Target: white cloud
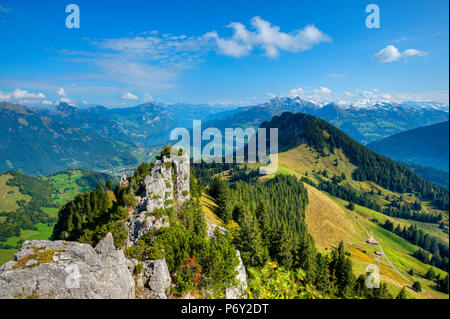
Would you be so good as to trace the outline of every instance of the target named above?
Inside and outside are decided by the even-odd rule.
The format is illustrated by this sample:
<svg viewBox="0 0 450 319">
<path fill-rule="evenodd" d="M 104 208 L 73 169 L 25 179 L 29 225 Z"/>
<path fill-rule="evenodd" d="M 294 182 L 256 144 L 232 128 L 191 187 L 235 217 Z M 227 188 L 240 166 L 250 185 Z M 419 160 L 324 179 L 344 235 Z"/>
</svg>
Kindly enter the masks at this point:
<svg viewBox="0 0 450 319">
<path fill-rule="evenodd" d="M 139 98 L 135 95 L 129 92 L 124 92 L 124 93 L 121 98 L 123 99 L 132 100 L 138 100 Z"/>
<path fill-rule="evenodd" d="M 331 38 L 312 25 L 307 26 L 302 29 L 284 33 L 278 27 L 258 17 L 254 17 L 251 21 L 250 27 L 238 22 L 233 22 L 228 25 L 233 31 L 231 38 L 223 38 L 215 31 L 193 36 L 185 35 L 161 34 L 156 31 L 143 32 L 120 38 L 84 39 L 93 46 L 95 50 L 83 51 L 72 51 L 66 49 L 59 51 L 65 61 L 76 64 L 88 65 L 92 71 L 64 76 L 65 83 L 74 82 L 90 82 L 91 86 L 71 87 L 69 94 L 74 94 L 91 89 L 91 95 L 109 95 L 122 94 L 124 89 L 131 90 L 140 96 L 149 91 L 153 93 L 174 88 L 177 84 L 177 80 L 184 70 L 191 68 L 204 61 L 208 53 L 215 51 L 220 54 L 238 57 L 248 55 L 257 50 L 272 58 L 277 57 L 282 51 L 297 52 L 308 50 L 318 43 L 331 41 Z M 59 97 L 67 97 L 65 91 L 61 90 Z M 95 88 L 104 87 L 101 92 Z M 59 83 L 60 79 L 55 79 L 55 83 Z M 58 88 L 62 84 L 56 84 Z M 114 91 L 112 94 L 106 92 Z"/>
<path fill-rule="evenodd" d="M 64 97 L 66 96 L 66 92 L 65 92 L 64 88 L 60 88 L 57 92 L 58 96 L 60 97 Z"/>
<path fill-rule="evenodd" d="M 75 103 L 73 99 L 66 97 L 61 97 L 59 101 L 59 102 L 64 103 L 66 103 L 70 105 L 75 106 Z"/>
<path fill-rule="evenodd" d="M 57 94 L 59 98 L 59 102 L 55 102 L 55 104 L 62 103 L 66 103 L 72 106 L 76 106 L 76 104 L 75 100 L 67 96 L 67 93 L 64 88 L 59 88 L 57 92 Z"/>
<path fill-rule="evenodd" d="M 53 102 L 52 102 L 48 100 L 44 100 L 43 99 L 42 104 L 47 105 L 53 105 Z"/>
<path fill-rule="evenodd" d="M 319 89 L 315 89 L 315 93 L 324 94 L 331 94 L 332 92 L 331 90 L 325 87 L 320 87 Z"/>
<path fill-rule="evenodd" d="M 33 93 L 26 91 L 28 90 L 15 89 L 14 91 L 9 93 L 5 93 L 0 91 L 0 100 L 7 100 L 5 101 L 14 100 L 37 100 L 44 99 L 46 96 L 42 93 Z"/>
<path fill-rule="evenodd" d="M 375 62 L 389 63 L 401 60 L 402 59 L 407 59 L 408 57 L 417 56 L 426 56 L 428 53 L 424 51 L 420 51 L 415 49 L 406 49 L 405 51 L 401 52 L 394 46 L 392 45 L 388 45 L 387 47 L 381 50 L 377 53 L 375 54 L 373 58 Z"/>
<path fill-rule="evenodd" d="M 144 102 L 147 102 L 154 101 L 154 100 L 151 94 L 147 93 L 145 93 L 143 99 Z"/>
<path fill-rule="evenodd" d="M 257 16 L 251 19 L 251 30 L 248 30 L 246 26 L 238 22 L 232 22 L 227 26 L 233 30 L 233 34 L 231 38 L 227 39 L 221 38 L 216 32 L 212 32 L 205 34 L 205 38 L 210 38 L 215 40 L 218 53 L 231 56 L 238 58 L 250 54 L 255 47 L 261 49 L 265 55 L 271 58 L 277 58 L 282 50 L 295 53 L 311 49 L 315 45 L 324 42 L 330 42 L 331 38 L 311 24 L 300 30 L 295 30 L 289 33 L 281 32 L 279 26 L 273 25 L 268 21 Z"/>
<path fill-rule="evenodd" d="M 244 43 L 240 43 L 232 39 L 228 40 L 220 38 L 217 32 L 212 32 L 205 34 L 205 38 L 211 38 L 215 40 L 218 48 L 218 52 L 224 55 L 232 56 L 238 58 L 245 56 L 250 54 L 252 47 Z"/>
<path fill-rule="evenodd" d="M 294 97 L 298 96 L 302 93 L 304 92 L 303 88 L 295 88 L 297 89 L 292 89 L 288 92 L 288 96 L 290 97 Z"/>
<path fill-rule="evenodd" d="M 354 95 L 352 93 L 348 91 L 344 91 L 344 93 L 345 95 L 350 97 Z"/>
</svg>

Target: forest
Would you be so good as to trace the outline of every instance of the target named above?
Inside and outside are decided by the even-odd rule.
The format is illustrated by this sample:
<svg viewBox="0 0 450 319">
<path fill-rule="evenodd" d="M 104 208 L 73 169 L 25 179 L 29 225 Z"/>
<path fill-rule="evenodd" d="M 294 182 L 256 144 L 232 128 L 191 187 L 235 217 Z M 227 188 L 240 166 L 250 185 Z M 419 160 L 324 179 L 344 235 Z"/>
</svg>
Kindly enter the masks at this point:
<svg viewBox="0 0 450 319">
<path fill-rule="evenodd" d="M 411 193 L 424 200 L 431 200 L 437 208 L 443 210 L 449 210 L 449 202 L 448 189 L 426 180 L 408 168 L 386 157 L 380 155 L 360 144 L 332 125 L 316 117 L 301 113 L 295 114 L 289 112 L 285 112 L 280 116 L 276 116 L 269 122 L 265 122 L 261 124 L 262 128 L 274 127 L 279 127 L 279 146 L 280 150 L 287 150 L 306 142 L 308 146 L 312 147 L 322 154 L 328 149 L 332 154 L 336 148 L 342 149 L 342 151 L 357 168 L 353 173 L 353 179 L 357 181 L 372 181 L 381 186 L 394 192 L 401 193 Z"/>
</svg>

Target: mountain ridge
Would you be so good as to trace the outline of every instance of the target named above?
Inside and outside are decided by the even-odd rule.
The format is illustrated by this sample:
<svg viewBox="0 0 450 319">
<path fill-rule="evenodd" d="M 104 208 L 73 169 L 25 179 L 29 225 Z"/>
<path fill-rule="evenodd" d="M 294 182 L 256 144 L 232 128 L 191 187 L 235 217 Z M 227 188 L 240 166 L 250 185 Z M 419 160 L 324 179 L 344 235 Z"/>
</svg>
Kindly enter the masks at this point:
<svg viewBox="0 0 450 319">
<path fill-rule="evenodd" d="M 370 143 L 368 147 L 379 153 L 398 161 L 402 161 L 413 162 L 422 165 L 428 166 L 447 171 L 449 170 L 449 121 L 421 127 L 399 133 L 386 138 L 382 140 Z"/>
<path fill-rule="evenodd" d="M 128 153 L 125 148 L 117 143 L 93 132 L 40 114 L 32 109 L 20 105 L 8 103 L 0 103 L 0 120 L 2 124 L 0 128 L 0 171 L 5 171 L 13 169 L 36 175 L 45 175 L 73 167 L 80 167 L 89 169 L 98 168 L 108 168 L 125 164 L 134 164 L 138 161 Z"/>
</svg>

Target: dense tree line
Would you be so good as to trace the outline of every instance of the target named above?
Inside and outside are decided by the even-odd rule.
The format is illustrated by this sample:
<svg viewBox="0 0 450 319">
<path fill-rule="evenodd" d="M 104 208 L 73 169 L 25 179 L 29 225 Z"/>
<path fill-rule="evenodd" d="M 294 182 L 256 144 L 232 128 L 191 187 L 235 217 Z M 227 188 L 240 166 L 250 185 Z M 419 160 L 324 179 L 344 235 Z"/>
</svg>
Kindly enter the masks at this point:
<svg viewBox="0 0 450 319">
<path fill-rule="evenodd" d="M 52 185 L 48 182 L 42 179 L 29 176 L 16 171 L 10 171 L 6 174 L 10 174 L 13 177 L 7 181 L 6 184 L 11 187 L 18 187 L 20 193 L 28 195 L 32 198 L 28 203 L 23 200 L 16 202 L 20 206 L 16 211 L 8 212 L 0 212 L 0 215 L 6 218 L 0 225 L 0 242 L 5 241 L 10 237 L 15 236 L 19 237 L 21 233 L 21 230 L 37 230 L 36 224 L 41 223 L 49 224 L 55 222 L 55 219 L 51 218 L 49 215 L 42 211 L 41 207 L 45 206 L 50 207 L 56 206 L 51 201 L 51 195 L 54 191 Z"/>
<path fill-rule="evenodd" d="M 416 251 L 413 256 L 423 262 L 434 266 L 448 272 L 449 270 L 449 246 L 440 242 L 436 238 L 425 233 L 415 225 L 411 225 L 408 227 L 399 225 L 395 226 L 390 220 L 386 220 L 382 227 L 390 231 L 416 245 L 424 249 Z"/>
<path fill-rule="evenodd" d="M 279 131 L 279 146 L 280 150 L 291 148 L 306 142 L 311 147 L 315 148 L 320 153 L 324 154 L 327 148 L 332 154 L 336 148 L 342 149 L 344 153 L 357 168 L 353 173 L 353 179 L 360 181 L 370 180 L 385 188 L 398 193 L 412 193 L 425 200 L 431 200 L 437 208 L 444 210 L 449 210 L 449 196 L 448 189 L 426 180 L 421 177 L 408 168 L 390 159 L 380 155 L 363 146 L 332 125 L 316 117 L 301 113 L 295 114 L 287 112 L 278 117 L 274 117 L 271 122 L 264 122 L 260 127 L 278 127 L 283 129 Z M 298 131 L 300 135 L 292 134 Z"/>
<path fill-rule="evenodd" d="M 354 191 L 344 186 L 340 185 L 335 185 L 334 183 L 327 181 L 323 181 L 317 186 L 319 190 L 325 191 L 332 196 L 340 198 L 345 200 L 371 209 L 376 211 L 380 211 L 382 210 L 381 206 L 374 201 L 368 199 L 366 195 L 362 194 L 358 194 Z"/>
<path fill-rule="evenodd" d="M 212 178 L 205 170 L 213 170 L 211 165 L 200 167 L 196 166 L 196 172 L 202 172 L 203 176 L 210 176 L 205 182 L 210 181 L 210 193 L 215 199 L 218 205 L 217 214 L 228 223 L 229 233 L 233 235 L 235 247 L 240 251 L 244 263 L 255 280 L 259 282 L 263 280 L 270 282 L 274 276 L 280 276 L 280 268 L 287 275 L 284 294 L 293 297 L 308 295 L 302 287 L 312 287 L 323 296 L 347 298 L 357 297 L 368 298 L 392 298 L 385 286 L 375 292 L 367 289 L 363 291 L 358 288 L 358 282 L 353 273 L 351 260 L 342 243 L 329 254 L 322 254 L 316 250 L 312 237 L 308 234 L 305 222 L 305 211 L 308 200 L 306 190 L 301 181 L 292 176 L 280 175 L 262 184 L 248 182 L 248 178 L 243 177 L 239 180 L 233 182 L 216 177 Z M 251 285 L 252 294 L 262 297 L 258 289 L 264 291 L 264 295 L 273 293 L 257 284 L 257 289 Z M 303 284 L 298 283 L 298 276 L 303 278 Z M 276 262 L 277 267 L 270 266 L 272 261 Z M 273 269 L 272 274 L 268 269 Z M 299 275 L 299 270 L 303 275 Z"/>
<path fill-rule="evenodd" d="M 21 234 L 21 230 L 37 230 L 36 224 L 40 223 L 49 224 L 54 223 L 57 219 L 52 218 L 41 209 L 43 203 L 37 200 L 33 199 L 29 203 L 20 202 L 20 207 L 16 211 L 10 212 L 1 212 L 0 215 L 1 216 L 5 217 L 5 219 L 0 225 L 0 242 L 5 241 L 10 237 L 15 236 L 19 237 Z"/>
<path fill-rule="evenodd" d="M 15 171 L 11 171 L 7 173 L 14 177 L 5 183 L 9 186 L 14 186 L 18 187 L 21 193 L 29 195 L 34 199 L 39 202 L 46 204 L 47 206 L 51 206 L 51 195 L 55 191 L 53 187 L 50 182 L 46 181 L 41 178 L 37 178 Z"/>
<path fill-rule="evenodd" d="M 107 190 L 98 185 L 96 190 L 83 193 L 78 195 L 72 200 L 65 204 L 58 213 L 58 221 L 53 230 L 52 239 L 57 240 L 64 240 L 84 242 L 94 245 L 110 231 L 113 235 L 116 247 L 122 247 L 125 243 L 127 232 L 124 223 L 125 218 L 128 216 L 128 211 L 122 206 L 125 202 L 126 196 L 130 192 L 125 192 L 118 186 L 114 193 L 116 200 L 112 200 Z"/>
<path fill-rule="evenodd" d="M 417 221 L 429 223 L 439 223 L 443 219 L 442 214 L 437 215 L 432 213 L 424 213 L 417 210 L 413 210 L 412 205 L 404 204 L 397 207 L 385 207 L 382 211 L 382 213 L 388 216 L 405 219 L 415 220 Z"/>
</svg>

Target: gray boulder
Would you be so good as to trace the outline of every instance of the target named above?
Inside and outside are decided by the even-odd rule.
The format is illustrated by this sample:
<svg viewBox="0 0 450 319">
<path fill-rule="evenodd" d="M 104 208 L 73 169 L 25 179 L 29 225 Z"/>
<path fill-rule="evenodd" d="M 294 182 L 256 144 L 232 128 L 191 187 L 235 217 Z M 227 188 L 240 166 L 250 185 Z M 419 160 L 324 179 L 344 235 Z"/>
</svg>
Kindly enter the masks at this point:
<svg viewBox="0 0 450 319">
<path fill-rule="evenodd" d="M 122 251 L 115 250 L 112 235 L 108 234 L 105 238 L 100 241 L 94 250 L 91 245 L 73 242 L 36 240 L 24 242 L 21 249 L 15 256 L 15 260 L 4 264 L 0 269 L 0 298 L 4 299 L 15 298 L 69 299 L 133 299 L 135 295 L 134 290 L 134 281 L 128 269 L 125 257 Z"/>
<path fill-rule="evenodd" d="M 146 276 L 148 279 L 148 287 L 153 291 L 159 296 L 164 297 L 166 294 L 166 290 L 170 287 L 171 283 L 171 279 L 166 262 L 163 258 L 162 260 L 156 260 L 149 263 L 149 268 L 148 266 Z"/>
<path fill-rule="evenodd" d="M 165 259 L 159 260 L 148 260 L 141 262 L 142 266 L 142 270 L 139 274 L 135 274 L 136 285 L 136 292 L 137 298 L 146 299 L 167 299 L 167 292 L 171 285 L 171 279 Z M 139 262 L 135 260 L 129 260 L 129 269 L 133 269 L 133 273 L 136 268 L 135 268 Z"/>
</svg>

